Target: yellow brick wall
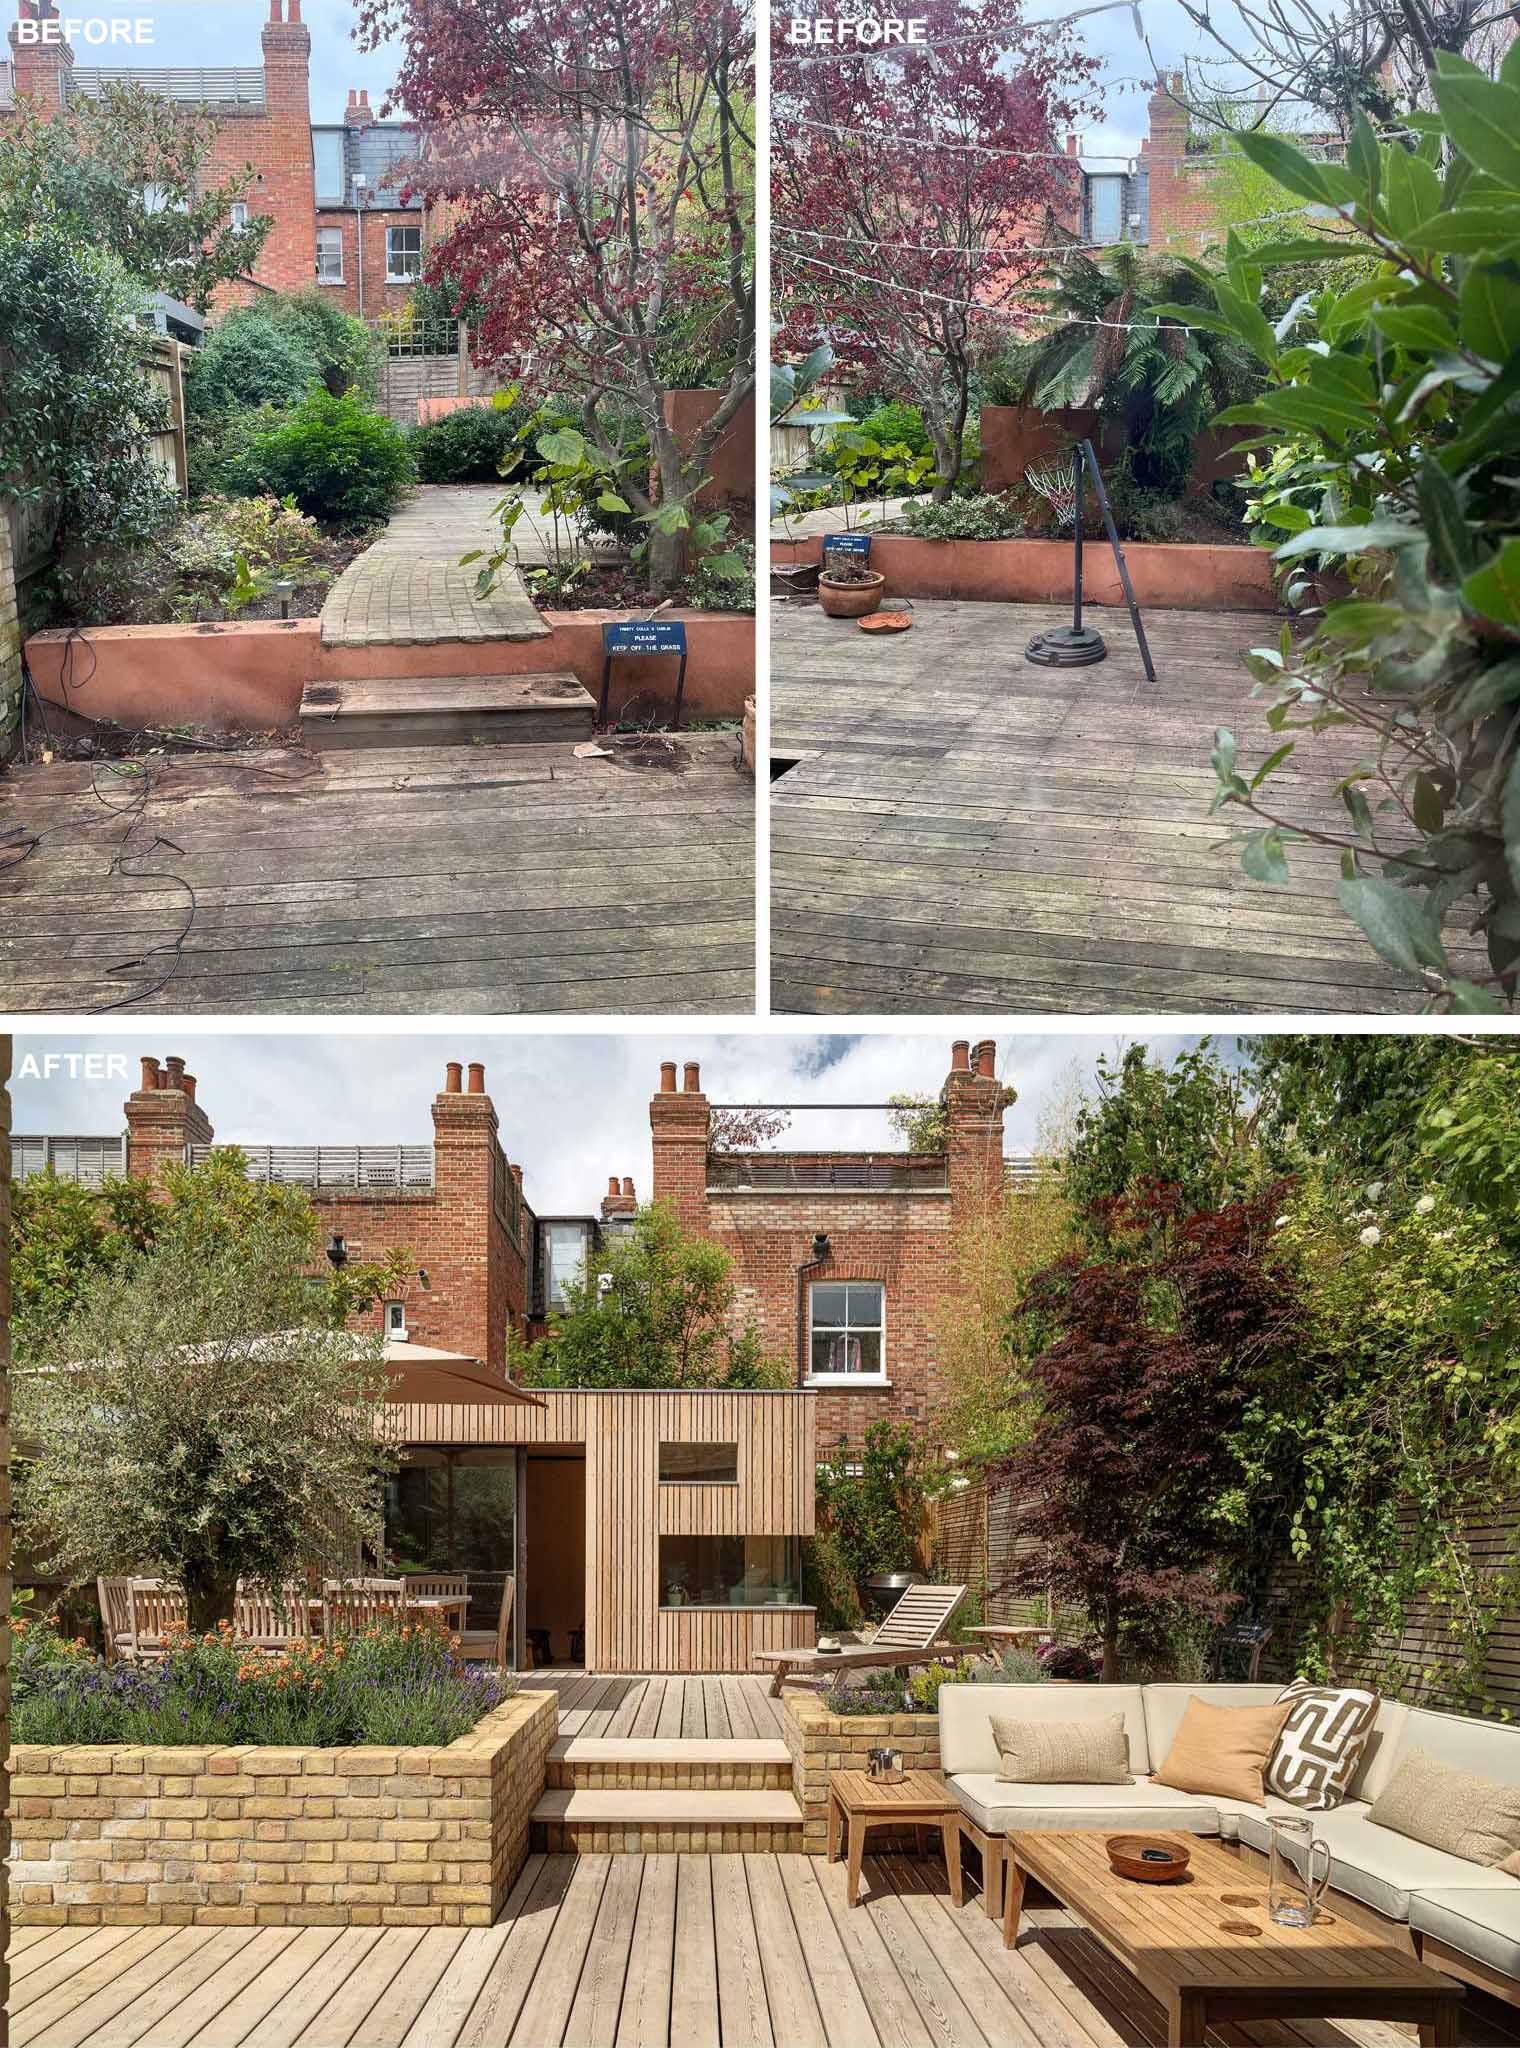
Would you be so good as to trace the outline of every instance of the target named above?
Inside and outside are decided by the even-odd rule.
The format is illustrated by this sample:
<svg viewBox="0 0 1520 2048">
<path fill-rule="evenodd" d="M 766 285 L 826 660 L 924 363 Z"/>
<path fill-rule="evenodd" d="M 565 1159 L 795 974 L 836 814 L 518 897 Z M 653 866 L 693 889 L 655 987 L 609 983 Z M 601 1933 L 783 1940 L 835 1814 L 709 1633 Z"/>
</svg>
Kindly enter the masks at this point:
<svg viewBox="0 0 1520 2048">
<path fill-rule="evenodd" d="M 14 1753 L 11 1790 L 13 1914 L 17 1924 L 486 1925 L 492 1923 L 527 1855 L 529 1815 L 543 1788 L 547 1755 L 558 1728 L 554 1694 L 519 1692 L 454 1744 L 442 1748 L 20 1747 Z"/>
<path fill-rule="evenodd" d="M 793 1691 L 784 1694 L 784 1737 L 792 1758 L 794 1794 L 804 1813 L 804 1845 L 808 1854 L 826 1853 L 829 1779 L 835 1771 L 868 1769 L 868 1751 L 881 1746 L 901 1750 L 905 1769 L 940 1770 L 939 1724 L 937 1714 L 904 1714 L 888 1716 L 843 1716 L 831 1714 L 813 1697 Z M 890 1838 L 883 1832 L 871 1836 L 873 1847 L 885 1847 Z"/>
</svg>

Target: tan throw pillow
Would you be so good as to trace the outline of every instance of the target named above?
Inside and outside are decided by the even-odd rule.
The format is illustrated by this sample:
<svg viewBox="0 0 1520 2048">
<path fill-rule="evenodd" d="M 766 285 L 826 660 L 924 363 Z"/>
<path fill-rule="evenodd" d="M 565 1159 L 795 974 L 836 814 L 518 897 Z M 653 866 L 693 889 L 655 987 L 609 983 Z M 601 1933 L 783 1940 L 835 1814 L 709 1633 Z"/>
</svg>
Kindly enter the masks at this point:
<svg viewBox="0 0 1520 2048">
<path fill-rule="evenodd" d="M 1419 1750 L 1413 1750 L 1400 1764 L 1366 1816 L 1371 1822 L 1473 1863 L 1520 1872 L 1520 1784 L 1504 1784 L 1440 1762 Z"/>
<path fill-rule="evenodd" d="M 1317 1684 L 1298 1678 L 1279 1695 L 1279 1703 L 1288 1703 L 1290 1711 L 1265 1773 L 1265 1789 L 1306 1810 L 1328 1810 L 1344 1802 L 1375 1724 L 1381 1695 L 1370 1689 Z"/>
<path fill-rule="evenodd" d="M 1256 1707 L 1218 1707 L 1195 1696 L 1190 1699 L 1164 1763 L 1153 1775 L 1156 1783 L 1187 1792 L 1239 1799 L 1260 1806 L 1265 1806 L 1263 1770 L 1292 1708 L 1284 1701 Z"/>
<path fill-rule="evenodd" d="M 1130 1784 L 1128 1742 L 1122 1713 L 1117 1712 L 1100 1720 L 1075 1722 L 1025 1721 L 993 1715 L 990 1724 L 1000 1757 L 999 1781 L 1032 1784 Z"/>
</svg>

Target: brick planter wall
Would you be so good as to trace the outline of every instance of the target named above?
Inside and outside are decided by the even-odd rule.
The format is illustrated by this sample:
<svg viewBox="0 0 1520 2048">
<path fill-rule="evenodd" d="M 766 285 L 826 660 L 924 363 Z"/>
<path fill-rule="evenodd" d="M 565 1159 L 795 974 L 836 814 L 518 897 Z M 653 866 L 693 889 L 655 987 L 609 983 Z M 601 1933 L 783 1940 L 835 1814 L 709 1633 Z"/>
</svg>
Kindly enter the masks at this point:
<svg viewBox="0 0 1520 2048">
<path fill-rule="evenodd" d="M 792 1758 L 794 1795 L 804 1812 L 804 1845 L 808 1854 L 826 1853 L 828 1786 L 833 1771 L 866 1770 L 869 1750 L 885 1745 L 902 1751 L 905 1769 L 940 1770 L 939 1724 L 937 1714 L 903 1714 L 888 1716 L 843 1716 L 829 1713 L 818 1698 L 790 1690 L 784 1694 L 784 1737 Z M 892 1838 L 883 1831 L 873 1832 L 870 1839 L 873 1851 L 887 1847 Z"/>
<path fill-rule="evenodd" d="M 442 1748 L 18 1747 L 13 1754 L 11 1896 L 15 1924 L 490 1925 L 527 1856 L 530 1813 L 543 1791 L 547 1754 L 558 1730 L 555 1694 L 523 1691 L 485 1718 L 467 1735 Z"/>
</svg>

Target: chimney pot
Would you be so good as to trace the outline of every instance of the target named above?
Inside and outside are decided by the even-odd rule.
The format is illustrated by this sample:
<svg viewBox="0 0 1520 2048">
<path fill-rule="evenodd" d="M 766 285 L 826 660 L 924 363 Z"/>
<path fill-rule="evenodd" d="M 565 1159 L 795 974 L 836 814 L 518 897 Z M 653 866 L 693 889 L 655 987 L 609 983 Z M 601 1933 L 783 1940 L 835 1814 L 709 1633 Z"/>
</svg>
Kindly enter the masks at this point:
<svg viewBox="0 0 1520 2048">
<path fill-rule="evenodd" d="M 185 1063 L 181 1056 L 168 1056 L 164 1063 L 168 1086 L 175 1089 L 181 1089 L 183 1082 Z"/>
<path fill-rule="evenodd" d="M 674 1092 L 676 1087 L 676 1063 L 672 1061 L 663 1061 L 660 1067 L 660 1092 Z"/>
<path fill-rule="evenodd" d="M 996 1048 L 995 1041 L 985 1040 L 976 1045 L 974 1062 L 977 1073 L 985 1078 L 995 1079 L 995 1062 Z"/>
<path fill-rule="evenodd" d="M 700 1073 L 699 1062 L 689 1061 L 684 1064 L 683 1075 L 683 1091 L 688 1092 L 700 1092 Z"/>
<path fill-rule="evenodd" d="M 348 105 L 350 109 L 357 105 L 357 91 L 351 87 L 348 92 Z"/>
<path fill-rule="evenodd" d="M 622 1184 L 622 1193 L 625 1198 L 635 1199 L 635 1186 L 632 1177 L 625 1177 Z"/>
<path fill-rule="evenodd" d="M 485 1070 L 482 1062 L 471 1062 L 468 1067 L 468 1093 L 479 1096 L 485 1092 Z"/>
<path fill-rule="evenodd" d="M 969 1041 L 957 1040 L 952 1043 L 952 1072 L 970 1072 Z"/>
<path fill-rule="evenodd" d="M 367 88 L 361 88 L 359 92 L 360 105 L 368 109 L 369 103 Z M 291 4 L 293 8 L 299 8 L 299 0 L 291 0 Z"/>
<path fill-rule="evenodd" d="M 298 26 L 301 22 L 301 0 L 288 0 L 287 19 L 290 24 Z"/>
<path fill-rule="evenodd" d="M 620 1192 L 619 1177 L 612 1174 L 609 1178 L 607 1193 L 609 1197 L 617 1197 Z"/>
<path fill-rule="evenodd" d="M 155 1057 L 143 1056 L 141 1060 L 141 1087 L 144 1092 L 156 1089 L 159 1084 L 159 1062 Z"/>
<path fill-rule="evenodd" d="M 516 1163 L 509 1163 L 509 1170 L 515 1183 L 520 1188 L 523 1181 L 523 1170 L 521 1165 Z"/>
<path fill-rule="evenodd" d="M 283 20 L 281 0 L 271 0 L 269 20 L 271 24 L 276 25 L 282 24 Z"/>
<path fill-rule="evenodd" d="M 186 1072 L 182 1077 L 182 1089 L 190 1101 L 194 1103 L 196 1090 L 196 1077 Z"/>
<path fill-rule="evenodd" d="M 457 1094 L 461 1092 L 462 1072 L 461 1062 L 449 1060 L 446 1064 L 446 1075 L 445 1094 Z"/>
</svg>

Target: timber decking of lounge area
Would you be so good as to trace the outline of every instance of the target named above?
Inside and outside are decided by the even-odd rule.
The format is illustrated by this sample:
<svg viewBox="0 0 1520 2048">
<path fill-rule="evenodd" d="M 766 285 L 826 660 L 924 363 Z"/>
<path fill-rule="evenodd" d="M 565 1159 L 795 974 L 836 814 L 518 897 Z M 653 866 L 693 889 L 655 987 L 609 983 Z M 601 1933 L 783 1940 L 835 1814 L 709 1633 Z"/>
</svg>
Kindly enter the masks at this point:
<svg viewBox="0 0 1520 2048">
<path fill-rule="evenodd" d="M 953 1909 L 940 1866 L 897 1857 L 866 1858 L 864 1904 L 846 1906 L 844 1865 L 795 1854 L 531 1856 L 493 1928 L 29 1928 L 12 1939 L 12 2048 L 596 2048 L 1013 2048 L 1147 2048 L 1166 2039 L 1162 2010 L 1066 1911 L 1032 1906 L 1013 1952 L 975 1898 Z M 1381 2023 L 1301 2021 L 1211 2029 L 1207 2048 L 1409 2048 L 1411 2032 Z M 1462 2048 L 1517 2043 L 1514 2014 L 1475 1992 L 1462 2013 Z"/>
<path fill-rule="evenodd" d="M 1336 901 L 1340 856 L 1331 848 L 1289 845 L 1290 888 L 1251 881 L 1227 839 L 1235 825 L 1260 826 L 1243 812 L 1208 815 L 1216 781 L 1209 760 L 1216 727 L 1233 728 L 1247 776 L 1276 745 L 1240 656 L 1251 647 L 1276 643 L 1281 621 L 1263 614 L 1153 610 L 1144 617 L 1159 681 L 1147 684 L 1126 611 L 1089 609 L 1110 650 L 1103 664 L 1068 671 L 1027 665 L 1023 651 L 1032 633 L 1071 621 L 1069 609 L 1008 603 L 914 600 L 911 631 L 873 639 L 790 598 L 773 604 L 772 763 L 797 762 L 772 784 L 772 1006 L 779 1012 L 1407 1012 L 1422 1004 L 1418 982 L 1379 961 Z M 1340 831 L 1347 820 L 1333 784 L 1368 751 L 1365 734 L 1345 728 L 1301 745 L 1267 787 L 1272 808 L 1291 822 Z M 1448 949 L 1459 972 L 1488 972 L 1478 948 L 1448 932 Z"/>
<path fill-rule="evenodd" d="M 569 744 L 365 749 L 318 758 L 298 750 L 152 756 L 146 784 L 140 771 L 112 761 L 14 766 L 0 777 L 0 977 L 10 1012 L 84 1013 L 110 1007 L 177 1012 L 456 1013 L 738 1011 L 753 1007 L 753 786 L 734 770 L 734 736 L 699 732 L 680 736 L 675 768 L 575 756 Z"/>
</svg>

